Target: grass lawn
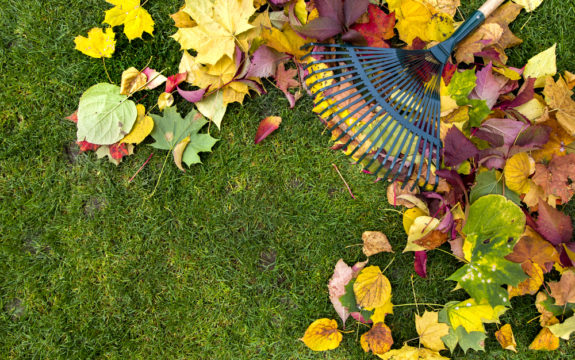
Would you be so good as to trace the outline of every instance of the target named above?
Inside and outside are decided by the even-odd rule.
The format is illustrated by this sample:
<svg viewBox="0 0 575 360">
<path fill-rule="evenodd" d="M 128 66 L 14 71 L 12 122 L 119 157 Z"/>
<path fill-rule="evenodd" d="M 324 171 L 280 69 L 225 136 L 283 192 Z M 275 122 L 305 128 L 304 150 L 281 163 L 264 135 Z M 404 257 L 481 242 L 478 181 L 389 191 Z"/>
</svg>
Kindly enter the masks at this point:
<svg viewBox="0 0 575 360">
<path fill-rule="evenodd" d="M 406 239 L 398 212 L 388 211 L 385 186 L 362 174 L 343 154 L 330 150 L 329 138 L 312 112 L 310 98 L 301 99 L 292 111 L 286 99 L 268 83 L 269 95 L 247 99 L 243 106 L 230 106 L 221 133 L 214 129 L 211 134 L 220 140 L 211 154 L 202 157 L 204 164 L 194 166 L 184 174 L 169 162 L 154 197 L 149 198 L 158 179 L 166 153 L 144 145 L 117 167 L 90 154 L 78 154 L 74 124 L 63 119 L 76 109 L 80 94 L 93 84 L 107 81 L 101 60 L 89 58 L 74 49 L 73 38 L 100 24 L 109 5 L 101 0 L 78 1 L 0 0 L 0 70 L 4 84 L 0 93 L 0 349 L 0 358 L 53 359 L 346 359 L 375 358 L 362 352 L 353 325 L 339 349 L 325 353 L 313 353 L 297 340 L 315 318 L 337 316 L 328 299 L 327 282 L 339 257 L 350 263 L 364 259 L 358 245 L 363 231 L 378 230 L 387 233 L 397 253 L 373 256 L 372 263 L 383 268 L 396 256 L 387 274 L 393 286 L 394 304 L 414 303 L 410 279 L 414 273 L 411 253 L 400 254 Z M 521 66 L 533 55 L 558 42 L 558 69 L 575 71 L 575 0 L 548 0 L 533 14 L 522 13 L 511 27 L 526 43 L 510 52 L 510 65 Z M 130 42 L 117 30 L 117 53 L 105 63 L 112 78 L 118 83 L 122 71 L 131 66 L 143 68 L 153 56 L 150 66 L 174 74 L 181 55 L 178 44 L 169 37 L 175 30 L 169 17 L 184 1 L 149 1 L 146 6 L 156 22 L 155 36 Z M 482 359 L 564 359 L 575 357 L 572 342 L 563 341 L 560 349 L 552 353 L 535 353 L 526 348 L 539 330 L 532 297 L 513 298 L 513 308 L 501 318 L 514 327 L 519 355 L 500 349 L 494 338 L 495 325 L 489 325 L 488 354 L 456 351 L 455 358 Z M 456 283 L 444 281 L 459 265 L 448 255 L 430 251 L 427 279 L 413 278 L 418 302 L 437 303 L 464 299 L 463 292 L 450 292 Z M 397 307 L 390 323 L 396 345 L 417 336 L 413 321 L 415 307 Z M 255 147 L 253 140 L 259 121 L 270 114 L 284 118 L 280 130 Z M 352 200 L 331 163 L 337 165 L 358 199 Z M 155 156 L 131 184 L 128 180 L 153 151 Z M 462 11 L 468 15 L 481 1 L 466 1 Z M 143 102 L 149 107 L 155 102 L 158 90 Z M 179 103 L 179 110 L 186 113 L 192 106 Z M 566 210 L 573 217 L 575 208 L 571 203 Z"/>
</svg>

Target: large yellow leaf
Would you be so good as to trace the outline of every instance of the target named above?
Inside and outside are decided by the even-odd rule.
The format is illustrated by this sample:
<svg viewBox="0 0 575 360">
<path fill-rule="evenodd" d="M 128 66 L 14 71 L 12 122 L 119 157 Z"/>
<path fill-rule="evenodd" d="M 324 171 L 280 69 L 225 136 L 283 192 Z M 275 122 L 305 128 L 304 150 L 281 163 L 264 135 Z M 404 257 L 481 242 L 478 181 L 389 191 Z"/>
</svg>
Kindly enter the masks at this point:
<svg viewBox="0 0 575 360">
<path fill-rule="evenodd" d="M 529 176 L 533 174 L 535 170 L 535 161 L 525 153 L 519 153 L 512 156 L 506 163 L 504 169 L 505 183 L 508 188 L 520 194 L 524 194 L 528 192 L 530 187 Z"/>
<path fill-rule="evenodd" d="M 388 4 L 390 11 L 394 11 L 397 21 L 396 28 L 399 33 L 400 39 L 410 45 L 416 37 L 424 41 L 442 41 L 448 38 L 453 31 L 453 19 L 447 14 L 438 12 L 434 7 L 429 4 L 419 0 L 389 0 Z"/>
<path fill-rule="evenodd" d="M 128 39 L 132 40 L 136 38 L 140 38 L 144 32 L 151 34 L 153 34 L 154 28 L 154 21 L 148 12 L 140 6 L 140 0 L 105 0 L 111 4 L 116 6 L 111 9 L 106 11 L 104 23 L 106 23 L 113 27 L 115 26 L 124 25 L 124 32 Z"/>
<path fill-rule="evenodd" d="M 510 324 L 506 324 L 500 328 L 495 334 L 497 340 L 500 344 L 503 349 L 511 350 L 512 351 L 517 352 L 516 347 L 517 345 L 513 334 L 512 329 Z"/>
<path fill-rule="evenodd" d="M 556 74 L 557 70 L 556 63 L 556 43 L 553 46 L 546 50 L 536 55 L 529 60 L 527 64 L 523 73 L 524 78 L 526 79 L 530 77 L 537 79 L 535 83 L 535 87 L 541 87 L 545 85 L 545 78 L 550 75 L 552 76 Z"/>
<path fill-rule="evenodd" d="M 533 341 L 529 346 L 529 349 L 534 350 L 542 350 L 551 351 L 556 350 L 559 346 L 559 338 L 552 333 L 549 328 L 545 327 L 539 333 Z"/>
<path fill-rule="evenodd" d="M 382 273 L 378 266 L 370 266 L 363 269 L 358 276 L 353 286 L 354 291 L 358 305 L 364 308 L 376 308 L 384 305 L 391 299 L 391 285 L 388 279 Z"/>
<path fill-rule="evenodd" d="M 294 31 L 289 24 L 286 24 L 281 31 L 273 27 L 263 29 L 261 35 L 265 41 L 267 46 L 272 48 L 282 53 L 293 55 L 298 59 L 307 54 L 310 51 L 301 49 L 301 47 L 312 40 L 311 38 L 307 40 L 303 38 Z"/>
<path fill-rule="evenodd" d="M 449 327 L 447 324 L 438 322 L 438 313 L 425 311 L 423 316 L 415 315 L 415 321 L 417 333 L 419 334 L 421 344 L 430 349 L 436 351 L 444 350 L 445 348 L 444 344 L 441 338 L 449 334 Z"/>
<path fill-rule="evenodd" d="M 324 351 L 334 349 L 338 347 L 342 339 L 342 335 L 337 328 L 337 322 L 334 320 L 323 318 L 315 321 L 309 326 L 304 335 L 300 340 L 313 351 Z"/>
<path fill-rule="evenodd" d="M 111 28 L 106 28 L 105 34 L 101 28 L 93 28 L 88 33 L 88 37 L 78 36 L 74 39 L 76 46 L 75 48 L 84 54 L 96 58 L 106 57 L 110 58 L 115 50 L 115 34 Z"/>
<path fill-rule="evenodd" d="M 560 77 L 556 83 L 552 77 L 547 77 L 545 84 L 545 88 L 543 92 L 547 103 L 556 113 L 556 119 L 564 130 L 571 136 L 575 136 L 575 102 L 572 98 L 573 92 L 568 87 L 565 81 Z"/>
<path fill-rule="evenodd" d="M 136 121 L 131 130 L 120 142 L 121 143 L 139 144 L 152 132 L 154 125 L 154 121 L 150 116 L 146 116 L 146 111 L 144 105 L 140 104 L 136 104 L 137 112 L 137 117 Z"/>
<path fill-rule="evenodd" d="M 381 359 L 388 360 L 448 360 L 450 359 L 439 354 L 438 352 L 423 348 L 412 347 L 405 344 L 401 349 L 397 350 L 393 350 L 389 351 L 382 355 L 378 354 Z"/>
<path fill-rule="evenodd" d="M 474 331 L 485 332 L 484 323 L 498 322 L 499 316 L 506 311 L 506 308 L 502 306 L 497 306 L 494 308 L 487 304 L 477 304 L 472 298 L 449 307 L 448 312 L 449 321 L 453 329 L 457 329 L 459 326 L 463 326 L 468 333 Z"/>
<path fill-rule="evenodd" d="M 374 324 L 372 328 L 367 332 L 362 335 L 360 339 L 360 343 L 364 351 L 367 352 L 371 351 L 375 354 L 382 354 L 386 352 L 392 347 L 393 341 L 390 328 L 382 322 L 379 322 Z"/>
<path fill-rule="evenodd" d="M 247 34 L 254 26 L 249 23 L 249 19 L 255 11 L 252 0 L 238 0 L 234 1 L 222 0 L 186 0 L 185 10 L 198 25 L 190 28 L 180 28 L 172 37 L 179 42 L 183 49 L 194 49 L 197 53 L 196 62 L 215 65 L 224 55 L 232 59 L 235 51 L 236 43 L 246 53 L 249 49 L 248 40 L 254 33 Z"/>
</svg>

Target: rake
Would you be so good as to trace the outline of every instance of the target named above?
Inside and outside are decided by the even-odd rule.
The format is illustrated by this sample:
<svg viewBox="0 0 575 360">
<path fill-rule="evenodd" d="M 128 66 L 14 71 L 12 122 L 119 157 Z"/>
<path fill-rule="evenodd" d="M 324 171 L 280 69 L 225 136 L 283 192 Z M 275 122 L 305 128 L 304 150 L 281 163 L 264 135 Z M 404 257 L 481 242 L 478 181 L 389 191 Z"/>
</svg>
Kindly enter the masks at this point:
<svg viewBox="0 0 575 360">
<path fill-rule="evenodd" d="M 321 118 L 325 120 L 337 143 L 343 144 L 342 148 L 359 163 L 363 164 L 366 171 L 376 176 L 385 169 L 383 180 L 402 180 L 404 187 L 416 172 L 413 188 L 425 176 L 423 187 L 429 184 L 437 185 L 439 179 L 436 173 L 434 182 L 430 183 L 430 177 L 440 165 L 442 143 L 440 139 L 440 81 L 443 70 L 455 46 L 482 23 L 504 0 L 489 0 L 458 27 L 451 37 L 427 50 L 412 50 L 355 46 L 336 44 L 309 43 L 305 46 L 314 48 L 304 59 L 308 57 L 306 83 L 314 98 L 315 110 Z"/>
</svg>

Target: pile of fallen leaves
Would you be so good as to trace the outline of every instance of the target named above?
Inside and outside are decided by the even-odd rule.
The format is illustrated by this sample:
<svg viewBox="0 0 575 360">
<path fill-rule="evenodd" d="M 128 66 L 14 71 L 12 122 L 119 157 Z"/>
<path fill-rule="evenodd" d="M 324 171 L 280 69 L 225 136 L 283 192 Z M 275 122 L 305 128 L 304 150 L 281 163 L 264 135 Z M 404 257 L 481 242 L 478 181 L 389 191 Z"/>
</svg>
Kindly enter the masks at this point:
<svg viewBox="0 0 575 360">
<path fill-rule="evenodd" d="M 360 337 L 361 347 L 383 358 L 444 358 L 439 352 L 448 348 L 484 350 L 485 323 L 497 323 L 515 296 L 533 296 L 542 329 L 529 348 L 553 350 L 575 330 L 575 248 L 571 218 L 556 208 L 567 203 L 575 193 L 575 156 L 572 152 L 575 135 L 575 102 L 572 98 L 575 77 L 572 73 L 556 74 L 555 46 L 537 55 L 521 68 L 507 66 L 506 49 L 521 43 L 508 26 L 522 10 L 533 11 L 542 1 L 517 0 L 502 5 L 473 33 L 461 42 L 443 73 L 441 83 L 441 139 L 443 143 L 442 169 L 433 169 L 439 180 L 426 187 L 415 178 L 388 186 L 388 201 L 394 206 L 404 206 L 403 219 L 407 240 L 404 252 L 413 252 L 415 273 L 427 277 L 427 252 L 446 246 L 463 265 L 450 276 L 465 300 L 441 305 L 427 305 L 431 310 L 414 316 L 420 346 L 391 349 L 394 341 L 385 317 L 393 314 L 392 285 L 379 267 L 360 262 L 350 267 L 340 260 L 329 283 L 330 299 L 344 326 L 349 316 L 372 327 Z M 210 123 L 220 128 L 229 103 L 243 103 L 246 96 L 266 94 L 265 85 L 273 85 L 283 92 L 292 108 L 306 90 L 306 63 L 304 45 L 313 42 L 341 42 L 379 47 L 427 48 L 447 38 L 459 24 L 454 19 L 460 0 L 389 0 L 385 2 L 362 0 L 188 0 L 172 17 L 176 28 L 172 38 L 181 45 L 182 57 L 177 73 L 165 74 L 146 65 L 142 68 L 130 67 L 123 72 L 118 86 L 111 81 L 94 85 L 83 93 L 77 111 L 68 118 L 77 123 L 77 141 L 82 151 L 93 151 L 117 164 L 150 136 L 152 147 L 169 151 L 179 169 L 200 162 L 199 152 L 210 152 L 217 140 L 210 135 Z M 138 0 L 106 0 L 114 6 L 105 12 L 105 29 L 95 28 L 75 39 L 76 49 L 94 58 L 109 58 L 116 51 L 114 27 L 124 25 L 124 33 L 131 41 L 154 31 L 154 21 Z M 343 337 L 336 320 L 320 319 L 312 323 L 301 340 L 311 349 L 321 351 L 336 348 Z M 363 252 L 367 257 L 392 250 L 384 234 L 366 231 Z M 281 118 L 272 116 L 260 122 L 255 141 L 259 142 L 280 126 Z M 515 351 L 516 344 L 509 323 L 494 334 L 504 348 Z M 162 89 L 155 105 L 148 110 L 139 102 L 155 89 Z M 176 102 L 193 102 L 193 110 L 186 114 L 177 112 Z M 316 99 L 315 112 L 322 112 L 321 99 Z M 551 272 L 560 281 L 545 280 Z"/>
</svg>

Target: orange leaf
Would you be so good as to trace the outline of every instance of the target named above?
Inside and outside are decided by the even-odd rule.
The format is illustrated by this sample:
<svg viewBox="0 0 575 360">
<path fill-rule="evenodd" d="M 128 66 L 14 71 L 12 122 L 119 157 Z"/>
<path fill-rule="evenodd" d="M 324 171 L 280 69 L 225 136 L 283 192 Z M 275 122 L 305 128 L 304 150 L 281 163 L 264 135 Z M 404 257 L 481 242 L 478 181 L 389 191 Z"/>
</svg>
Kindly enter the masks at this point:
<svg viewBox="0 0 575 360">
<path fill-rule="evenodd" d="M 282 120 L 281 117 L 275 116 L 269 116 L 262 120 L 260 123 L 255 137 L 254 144 L 257 144 L 263 140 L 269 135 L 279 128 Z"/>
<path fill-rule="evenodd" d="M 362 347 L 365 352 L 369 352 L 370 350 L 375 354 L 382 354 L 386 352 L 392 347 L 393 341 L 390 328 L 382 322 L 374 324 L 372 328 L 367 332 L 362 335 L 360 341 Z"/>
<path fill-rule="evenodd" d="M 530 345 L 528 349 L 535 350 L 544 350 L 551 351 L 556 350 L 559 346 L 559 338 L 552 333 L 548 328 L 543 328 L 536 337 Z"/>
<path fill-rule="evenodd" d="M 512 351 L 517 352 L 516 347 L 517 345 L 513 334 L 512 329 L 510 324 L 506 324 L 500 328 L 495 334 L 497 340 L 500 344 L 503 349 L 511 350 Z"/>
</svg>

